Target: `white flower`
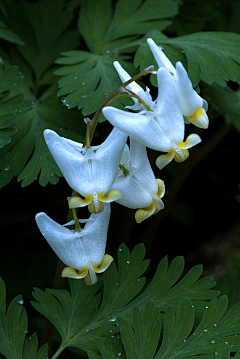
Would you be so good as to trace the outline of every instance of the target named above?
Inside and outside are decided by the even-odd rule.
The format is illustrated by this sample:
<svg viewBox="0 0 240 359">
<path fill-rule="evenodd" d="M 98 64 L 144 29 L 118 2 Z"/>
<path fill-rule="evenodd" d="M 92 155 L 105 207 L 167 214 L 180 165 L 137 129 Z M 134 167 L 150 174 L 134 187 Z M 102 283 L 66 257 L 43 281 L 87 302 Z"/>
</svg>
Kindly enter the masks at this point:
<svg viewBox="0 0 240 359">
<path fill-rule="evenodd" d="M 146 147 L 130 137 L 130 153 L 128 149 L 128 158 L 126 158 L 126 149 L 120 166 L 122 169 L 121 174 L 116 179 L 112 187 L 121 191 L 123 198 L 115 202 L 132 209 L 138 209 L 135 214 L 135 218 L 138 224 L 153 214 L 155 214 L 165 207 L 161 199 L 163 197 L 165 190 L 164 182 L 159 179 L 155 179 L 155 177 L 148 159 Z"/>
<path fill-rule="evenodd" d="M 91 285 L 97 282 L 97 278 L 96 274 L 105 271 L 113 260 L 113 259 L 110 255 L 104 254 L 105 250 L 110 213 L 110 204 L 105 205 L 104 211 L 99 214 L 92 214 L 83 229 L 79 231 L 71 230 L 55 222 L 43 212 L 36 214 L 36 220 L 37 224 L 42 234 L 56 254 L 64 264 L 68 266 L 62 271 L 62 277 L 66 277 L 79 279 L 84 278 L 84 282 L 89 285 Z"/>
<path fill-rule="evenodd" d="M 49 130 L 44 130 L 44 136 L 49 149 L 52 155 L 69 185 L 75 191 L 85 198 L 74 196 L 69 201 L 69 207 L 74 208 L 88 205 L 90 213 L 98 213 L 102 211 L 104 207 L 103 202 L 107 203 L 113 201 L 122 197 L 121 193 L 117 190 L 109 191 L 117 175 L 120 160 L 128 136 L 115 128 L 104 142 L 100 146 L 92 147 L 88 149 L 82 148 L 82 144 L 61 137 L 53 131 Z"/>
<path fill-rule="evenodd" d="M 138 96 L 152 109 L 156 106 L 154 102 L 153 103 L 152 98 L 149 92 L 150 91 L 148 87 L 146 87 L 146 91 L 144 91 L 140 85 L 139 85 L 134 81 L 132 82 L 126 86 L 126 90 L 130 90 L 130 94 L 132 92 Z M 118 61 L 115 61 L 113 64 L 118 73 L 120 78 L 123 83 L 131 79 L 131 77 L 122 67 Z M 137 98 L 133 97 L 132 98 L 133 102 L 134 100 L 134 105 L 132 106 L 126 106 L 126 108 L 133 110 L 140 110 L 146 112 L 146 109 L 144 105 Z"/>
<path fill-rule="evenodd" d="M 109 106 L 103 109 L 103 113 L 110 123 L 133 138 L 147 147 L 160 151 L 167 152 L 167 154 L 158 157 L 155 164 L 161 169 L 174 158 L 177 162 L 181 162 L 187 159 L 189 154 L 187 150 L 201 141 L 200 137 L 196 134 L 191 134 L 184 142 L 184 135 L 185 127 L 182 113 L 179 102 L 174 77 L 164 68 L 160 68 L 157 73 L 158 81 L 158 92 L 157 105 L 154 111 L 148 111 L 144 114 L 137 114 L 119 110 Z"/>
<path fill-rule="evenodd" d="M 174 78 L 178 96 L 178 100 L 180 105 L 183 116 L 187 117 L 188 121 L 190 122 L 198 127 L 206 129 L 208 127 L 209 123 L 208 117 L 206 113 L 207 107 L 207 102 L 200 97 L 193 88 L 192 84 L 188 76 L 187 72 L 180 61 L 176 63 L 176 70 L 170 61 L 163 52 L 161 48 L 157 46 L 155 42 L 150 38 L 147 41 L 154 56 L 158 64 L 159 68 L 165 68 Z"/>
</svg>

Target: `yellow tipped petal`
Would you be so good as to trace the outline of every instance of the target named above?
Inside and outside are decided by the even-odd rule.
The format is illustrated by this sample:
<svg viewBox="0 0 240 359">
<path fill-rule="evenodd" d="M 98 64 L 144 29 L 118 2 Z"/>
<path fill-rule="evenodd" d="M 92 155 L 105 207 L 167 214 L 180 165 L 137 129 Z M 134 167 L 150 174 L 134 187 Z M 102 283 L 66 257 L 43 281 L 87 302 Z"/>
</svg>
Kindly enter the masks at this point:
<svg viewBox="0 0 240 359">
<path fill-rule="evenodd" d="M 153 214 L 155 214 L 156 207 L 155 205 L 155 201 L 153 200 L 149 206 L 142 209 L 137 210 L 135 214 L 135 219 L 137 223 L 140 223 L 151 216 Z"/>
<path fill-rule="evenodd" d="M 121 199 L 122 199 L 122 194 L 119 190 L 115 189 L 112 190 L 106 195 L 105 196 L 101 194 L 98 195 L 99 199 L 103 202 L 107 203 Z"/>
<path fill-rule="evenodd" d="M 209 120 L 205 110 L 204 108 L 200 108 L 195 111 L 194 111 L 192 115 L 188 116 L 187 117 L 190 122 L 200 128 L 207 129 L 209 124 Z"/>
<path fill-rule="evenodd" d="M 114 259 L 113 258 L 113 257 L 107 254 L 105 254 L 102 261 L 101 262 L 98 266 L 93 266 L 96 273 L 101 273 L 105 271 L 110 265 Z"/>
<path fill-rule="evenodd" d="M 93 285 L 97 283 L 98 279 L 97 275 L 95 273 L 94 280 L 92 279 L 89 272 L 88 273 L 84 278 L 84 283 L 87 285 Z"/>
<path fill-rule="evenodd" d="M 181 149 L 182 155 L 184 156 L 180 156 L 179 153 L 176 152 L 174 158 L 175 161 L 179 163 L 184 162 L 189 156 L 189 151 L 186 149 Z"/>
<path fill-rule="evenodd" d="M 88 273 L 88 268 L 84 268 L 80 270 L 77 270 L 73 268 L 69 267 L 65 267 L 62 272 L 61 276 L 64 277 L 75 279 L 81 279 L 86 277 Z"/>
<path fill-rule="evenodd" d="M 99 213 L 103 211 L 104 210 L 104 206 L 102 202 L 102 201 L 99 200 L 99 196 L 100 197 L 103 195 L 100 193 L 94 193 L 93 196 L 92 202 L 88 205 L 88 209 L 90 213 Z"/>
<path fill-rule="evenodd" d="M 165 186 L 164 181 L 160 179 L 156 179 L 156 180 L 158 187 L 158 191 L 156 195 L 160 198 L 162 198 L 164 196 L 165 192 Z"/>
<path fill-rule="evenodd" d="M 87 197 L 83 199 L 77 196 L 71 197 L 68 202 L 69 206 L 70 209 L 75 208 L 82 207 L 88 205 L 92 202 L 92 195 L 91 195 L 87 196 Z"/>
<path fill-rule="evenodd" d="M 175 153 L 174 149 L 172 149 L 174 148 L 170 149 L 168 153 L 163 155 L 160 155 L 156 160 L 156 165 L 159 169 L 163 169 L 167 164 L 171 162 L 174 157 Z"/>
</svg>

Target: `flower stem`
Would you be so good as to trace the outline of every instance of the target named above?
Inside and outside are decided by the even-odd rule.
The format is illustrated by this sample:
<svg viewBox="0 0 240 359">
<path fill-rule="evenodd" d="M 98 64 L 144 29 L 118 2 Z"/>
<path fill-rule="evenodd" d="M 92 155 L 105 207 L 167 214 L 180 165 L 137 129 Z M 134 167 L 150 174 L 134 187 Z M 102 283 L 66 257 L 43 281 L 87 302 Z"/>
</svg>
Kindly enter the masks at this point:
<svg viewBox="0 0 240 359">
<path fill-rule="evenodd" d="M 116 89 L 108 96 L 105 99 L 99 107 L 94 115 L 94 116 L 90 123 L 89 128 L 87 128 L 87 130 L 85 138 L 83 145 L 83 147 L 87 145 L 90 146 L 91 141 L 93 137 L 97 124 L 103 108 L 108 105 L 111 101 L 115 99 L 117 95 L 121 92 L 125 92 L 126 90 L 125 88 L 131 83 L 135 81 L 141 77 L 158 70 L 151 68 L 153 67 L 148 67 L 127 81 L 122 84 Z"/>
</svg>

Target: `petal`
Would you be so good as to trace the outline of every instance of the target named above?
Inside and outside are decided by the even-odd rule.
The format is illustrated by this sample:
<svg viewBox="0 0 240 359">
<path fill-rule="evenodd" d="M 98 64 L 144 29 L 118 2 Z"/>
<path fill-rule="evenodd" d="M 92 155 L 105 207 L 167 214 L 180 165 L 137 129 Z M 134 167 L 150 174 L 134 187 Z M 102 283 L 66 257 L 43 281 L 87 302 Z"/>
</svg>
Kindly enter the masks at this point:
<svg viewBox="0 0 240 359">
<path fill-rule="evenodd" d="M 185 127 L 182 112 L 179 104 L 178 97 L 175 80 L 166 69 L 162 68 L 157 72 L 158 82 L 158 94 L 156 116 L 160 124 L 161 128 L 167 137 L 173 142 L 178 142 L 183 140 Z"/>
<path fill-rule="evenodd" d="M 160 169 L 163 169 L 166 165 L 172 161 L 175 155 L 175 151 L 171 148 L 171 149 L 168 153 L 164 155 L 159 155 L 161 156 L 157 157 L 156 162 L 155 162 L 157 167 Z"/>
<path fill-rule="evenodd" d="M 105 254 L 101 263 L 97 266 L 93 266 L 96 273 L 101 273 L 105 271 L 110 265 L 112 262 L 113 261 L 114 261 L 113 257 L 107 254 Z"/>
<path fill-rule="evenodd" d="M 172 75 L 174 75 L 176 71 L 174 67 L 170 61 L 163 52 L 160 46 L 159 48 L 154 41 L 150 38 L 147 39 L 148 45 L 149 45 L 155 59 L 159 67 L 159 68 L 163 67 L 167 69 Z"/>
<path fill-rule="evenodd" d="M 75 208 L 83 207 L 90 204 L 92 201 L 92 195 L 90 195 L 83 199 L 81 197 L 75 196 L 71 197 L 68 201 L 68 204 L 70 209 Z"/>
<path fill-rule="evenodd" d="M 73 189 L 77 192 L 86 197 L 95 191 L 106 193 L 108 191 L 115 179 L 118 171 L 118 167 L 125 144 L 127 139 L 127 135 L 116 129 L 113 130 L 108 137 L 96 150 L 90 149 L 85 149 L 81 152 L 70 144 L 69 142 L 57 135 L 54 131 L 46 130 L 44 132 L 45 139 L 50 151 L 63 174 L 69 185 Z"/>
<path fill-rule="evenodd" d="M 184 162 L 189 156 L 189 151 L 186 149 L 182 149 L 181 152 L 181 156 L 180 154 L 176 152 L 174 158 L 174 160 L 178 163 Z"/>
<path fill-rule="evenodd" d="M 137 141 L 131 138 L 130 139 L 130 159 L 132 171 L 133 175 L 137 182 L 142 186 L 144 190 L 151 194 L 157 192 L 158 189 L 154 173 L 153 172 L 148 158 L 147 151 L 146 147 Z"/>
<path fill-rule="evenodd" d="M 122 199 L 117 200 L 116 202 L 128 208 L 135 209 L 141 208 L 150 205 L 150 204 L 152 200 L 152 196 L 146 191 L 144 189 L 141 184 L 129 175 L 123 178 L 117 178 L 114 183 L 112 187 L 112 188 L 116 188 L 121 191 L 122 195 Z"/>
<path fill-rule="evenodd" d="M 122 67 L 118 61 L 114 61 L 113 65 L 117 71 L 120 78 L 123 83 L 131 79 L 131 77 Z M 137 94 L 141 91 L 144 91 L 140 85 L 138 85 L 134 80 L 133 82 L 129 84 L 126 88 Z"/>
<path fill-rule="evenodd" d="M 92 214 L 89 218 L 93 218 L 93 222 L 90 221 L 86 223 L 85 228 L 81 231 L 84 231 L 84 235 L 82 239 L 83 244 L 87 255 L 88 261 L 95 266 L 100 264 L 102 260 L 105 253 L 105 248 L 106 244 L 108 227 L 109 223 L 110 215 L 110 206 L 109 202 L 104 204 L 104 209 L 101 213 L 97 214 Z"/>
<path fill-rule="evenodd" d="M 99 195 L 99 200 L 100 200 L 105 203 L 109 203 L 115 201 L 116 201 L 122 198 L 122 192 L 117 189 L 112 189 L 114 190 L 110 190 L 110 192 L 106 195 Z"/>
<path fill-rule="evenodd" d="M 83 269 L 87 267 L 88 260 L 82 240 L 81 236 L 76 237 L 75 233 L 67 228 L 64 227 L 54 221 L 44 213 L 40 213 L 36 215 L 36 221 L 39 228 L 42 234 L 56 254 L 61 260 L 64 264 L 70 267 L 77 269 Z M 80 235 L 84 235 L 84 230 L 82 230 Z"/>
<path fill-rule="evenodd" d="M 192 115 L 187 117 L 190 123 L 191 123 L 200 128 L 207 129 L 209 125 L 209 120 L 207 115 L 206 112 L 203 107 L 195 111 Z"/>
<path fill-rule="evenodd" d="M 88 272 L 88 268 L 85 268 L 81 270 L 76 270 L 73 268 L 69 267 L 65 267 L 62 272 L 61 276 L 64 277 L 75 279 L 81 279 L 87 276 Z"/>
<path fill-rule="evenodd" d="M 190 116 L 195 111 L 203 106 L 203 100 L 196 92 L 193 88 L 192 84 L 188 76 L 187 72 L 181 63 L 182 62 L 177 62 L 176 67 L 177 78 L 176 83 L 178 94 L 179 101 L 182 113 L 185 116 Z"/>
<path fill-rule="evenodd" d="M 141 223 L 144 220 L 148 218 L 155 213 L 155 205 L 153 200 L 150 205 L 148 207 L 141 209 L 137 210 L 135 214 L 135 219 L 137 223 Z"/>
<path fill-rule="evenodd" d="M 192 134 L 187 137 L 186 141 L 183 141 L 177 144 L 178 146 L 181 150 L 184 149 L 188 149 L 196 145 L 201 142 L 201 138 L 196 134 Z"/>
<path fill-rule="evenodd" d="M 147 147 L 157 150 L 162 151 L 168 151 L 171 145 L 171 142 L 166 135 L 160 126 L 157 118 L 152 116 L 148 111 L 147 114 L 140 114 L 130 113 L 108 106 L 103 109 L 103 113 L 107 120 L 114 126 Z"/>
</svg>

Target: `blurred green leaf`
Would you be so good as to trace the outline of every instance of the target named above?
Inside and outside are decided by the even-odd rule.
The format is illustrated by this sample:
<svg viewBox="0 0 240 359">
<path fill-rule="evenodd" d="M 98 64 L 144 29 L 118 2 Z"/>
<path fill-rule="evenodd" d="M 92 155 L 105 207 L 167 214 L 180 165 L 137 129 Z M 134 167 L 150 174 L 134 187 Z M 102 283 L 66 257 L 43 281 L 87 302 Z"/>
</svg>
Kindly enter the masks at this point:
<svg viewBox="0 0 240 359">
<path fill-rule="evenodd" d="M 6 314 L 6 290 L 5 285 L 2 279 L 0 277 L 0 353 L 4 355 L 8 359 L 45 359 L 47 354 L 48 349 L 47 345 L 42 346 L 37 353 L 38 346 L 38 342 L 36 334 L 33 334 L 33 336 L 25 340 L 26 332 L 27 334 L 27 314 L 25 309 L 23 305 L 23 300 L 20 295 L 14 298 L 11 302 L 8 308 L 7 315 Z"/>
<path fill-rule="evenodd" d="M 28 65 L 33 70 L 35 78 L 35 82 L 37 86 L 40 79 L 44 74 L 47 69 L 51 66 L 62 51 L 75 48 L 77 46 L 79 35 L 77 30 L 73 31 L 68 29 L 74 16 L 72 10 L 67 7 L 65 0 L 61 0 L 57 1 L 53 0 L 46 0 L 34 3 L 32 2 L 27 2 L 23 0 L 19 0 L 18 2 L 15 2 L 13 7 L 11 2 L 4 2 L 5 7 L 9 15 L 8 18 L 8 24 L 21 38 L 25 42 L 25 46 L 16 46 L 19 52 Z"/>
<path fill-rule="evenodd" d="M 21 45 L 24 45 L 24 43 L 20 38 L 19 36 L 9 29 L 7 28 L 6 24 L 3 23 L 5 22 L 0 21 L 0 38 L 2 38 L 4 40 Z"/>
<path fill-rule="evenodd" d="M 232 124 L 237 131 L 240 132 L 240 91 L 235 91 L 228 86 L 222 87 L 216 84 L 212 84 L 211 86 L 206 84 L 202 84 L 201 89 L 208 102 L 212 104 L 219 114 L 224 116 L 226 124 Z"/>
</svg>

